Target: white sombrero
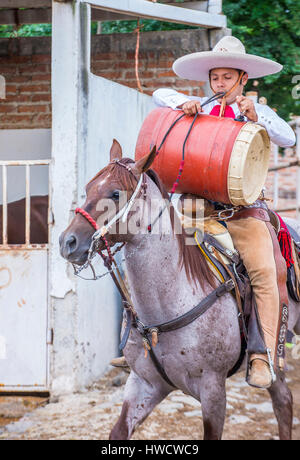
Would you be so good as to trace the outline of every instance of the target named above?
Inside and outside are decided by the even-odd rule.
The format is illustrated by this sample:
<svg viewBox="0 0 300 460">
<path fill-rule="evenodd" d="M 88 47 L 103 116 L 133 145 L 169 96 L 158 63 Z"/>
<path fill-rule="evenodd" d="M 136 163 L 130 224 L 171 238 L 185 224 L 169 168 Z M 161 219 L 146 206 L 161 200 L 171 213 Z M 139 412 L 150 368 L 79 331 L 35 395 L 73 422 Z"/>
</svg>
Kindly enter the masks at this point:
<svg viewBox="0 0 300 460">
<path fill-rule="evenodd" d="M 173 65 L 173 69 L 176 74 L 182 78 L 192 80 L 205 81 L 209 80 L 209 71 L 214 68 L 232 68 L 242 70 L 246 72 L 250 78 L 257 78 L 276 73 L 282 70 L 282 65 L 269 59 L 254 55 L 247 54 L 244 46 L 240 40 L 231 36 L 225 36 L 216 44 L 212 51 L 202 52 L 198 52 L 186 55 L 176 60 Z"/>
</svg>

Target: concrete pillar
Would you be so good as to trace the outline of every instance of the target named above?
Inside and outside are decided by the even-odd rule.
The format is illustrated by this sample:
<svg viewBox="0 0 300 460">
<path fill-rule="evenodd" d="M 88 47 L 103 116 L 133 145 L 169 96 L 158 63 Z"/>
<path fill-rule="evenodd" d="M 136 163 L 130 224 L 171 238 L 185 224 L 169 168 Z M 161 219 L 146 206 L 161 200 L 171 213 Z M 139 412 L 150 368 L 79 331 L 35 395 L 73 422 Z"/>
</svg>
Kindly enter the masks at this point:
<svg viewBox="0 0 300 460">
<path fill-rule="evenodd" d="M 81 8 L 80 1 L 75 0 L 71 3 L 53 2 L 52 17 L 52 105 L 53 111 L 52 134 L 52 208 L 54 220 L 51 235 L 50 270 L 50 301 L 51 309 L 50 320 L 54 333 L 54 337 L 50 362 L 50 389 L 56 394 L 73 391 L 79 388 L 76 364 L 75 360 L 78 353 L 78 316 L 77 281 L 72 275 L 72 267 L 60 256 L 58 239 L 61 232 L 65 229 L 73 214 L 72 211 L 77 204 L 78 162 L 78 156 L 82 148 L 82 139 L 81 135 L 83 128 L 80 118 L 84 109 L 82 105 L 82 39 L 80 13 Z"/>
<path fill-rule="evenodd" d="M 109 146 L 104 152 L 94 146 L 107 134 L 107 126 L 99 121 L 102 110 L 102 101 L 105 96 L 106 87 L 101 86 L 96 94 L 93 84 L 94 77 L 90 71 L 90 43 L 91 37 L 90 6 L 77 0 L 70 3 L 53 3 L 52 72 L 53 134 L 52 206 L 54 218 L 51 240 L 50 275 L 51 326 L 54 332 L 50 370 L 50 390 L 54 395 L 82 390 L 100 378 L 112 357 L 116 356 L 118 352 L 120 317 L 119 298 L 116 294 L 116 289 L 109 276 L 97 281 L 87 281 L 74 277 L 72 265 L 64 261 L 59 253 L 58 237 L 73 217 L 75 208 L 83 202 L 83 193 L 85 184 L 98 170 L 99 156 L 103 157 L 103 162 L 108 163 Z M 106 109 L 105 114 L 106 124 L 114 125 L 117 115 Z M 118 86 L 106 80 L 109 91 L 111 85 Z M 96 122 L 96 130 L 91 125 Z"/>
</svg>

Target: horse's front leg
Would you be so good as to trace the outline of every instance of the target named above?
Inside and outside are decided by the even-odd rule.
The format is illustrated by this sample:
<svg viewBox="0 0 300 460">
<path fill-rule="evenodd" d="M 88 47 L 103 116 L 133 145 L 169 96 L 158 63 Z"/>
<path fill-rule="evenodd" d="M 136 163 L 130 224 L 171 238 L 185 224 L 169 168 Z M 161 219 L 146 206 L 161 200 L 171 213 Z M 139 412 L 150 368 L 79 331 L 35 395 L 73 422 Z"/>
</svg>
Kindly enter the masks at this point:
<svg viewBox="0 0 300 460">
<path fill-rule="evenodd" d="M 220 440 L 222 436 L 225 418 L 226 408 L 226 392 L 225 387 L 226 377 L 211 371 L 204 371 L 200 383 L 200 395 L 202 412 L 204 429 L 204 440 Z"/>
<path fill-rule="evenodd" d="M 169 394 L 172 389 L 168 385 L 163 385 L 158 381 L 151 384 L 145 381 L 132 371 L 131 372 L 126 383 L 123 406 L 119 419 L 112 429 L 109 439 L 114 440 L 123 440 L 130 439 L 137 425 L 141 424 L 151 412 L 157 404 L 158 404 Z"/>
</svg>

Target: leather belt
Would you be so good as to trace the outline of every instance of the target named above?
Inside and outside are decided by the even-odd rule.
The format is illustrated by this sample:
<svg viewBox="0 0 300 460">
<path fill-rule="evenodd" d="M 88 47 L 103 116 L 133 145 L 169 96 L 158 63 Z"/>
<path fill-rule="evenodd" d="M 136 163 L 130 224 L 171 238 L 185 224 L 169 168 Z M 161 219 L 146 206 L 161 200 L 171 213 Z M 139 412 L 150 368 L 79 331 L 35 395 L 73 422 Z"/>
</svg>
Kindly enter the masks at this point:
<svg viewBox="0 0 300 460">
<path fill-rule="evenodd" d="M 226 220 L 231 221 L 242 219 L 245 219 L 249 217 L 252 217 L 266 222 L 270 222 L 270 218 L 267 210 L 266 210 L 262 208 L 255 207 L 251 208 L 244 208 L 239 211 L 238 211 L 231 217 Z"/>
</svg>

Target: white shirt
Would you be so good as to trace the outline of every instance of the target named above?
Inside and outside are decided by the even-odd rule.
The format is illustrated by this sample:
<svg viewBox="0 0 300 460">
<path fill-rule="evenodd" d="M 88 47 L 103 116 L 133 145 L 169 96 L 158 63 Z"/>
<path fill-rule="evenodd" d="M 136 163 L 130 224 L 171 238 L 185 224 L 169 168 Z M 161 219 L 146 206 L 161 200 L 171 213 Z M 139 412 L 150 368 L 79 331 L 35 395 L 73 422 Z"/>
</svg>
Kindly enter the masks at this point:
<svg viewBox="0 0 300 460">
<path fill-rule="evenodd" d="M 295 144 L 296 140 L 295 134 L 291 127 L 272 110 L 269 106 L 256 103 L 254 103 L 258 119 L 257 123 L 263 126 L 267 131 L 271 141 L 279 146 L 284 148 L 293 146 Z M 159 106 L 166 106 L 176 110 L 181 105 L 190 100 L 198 100 L 201 104 L 207 100 L 207 97 L 202 98 L 193 96 L 187 96 L 172 89 L 168 88 L 163 88 L 154 91 L 153 96 L 154 102 Z M 217 101 L 213 101 L 203 107 L 203 113 L 209 114 L 215 105 L 220 103 Z M 237 103 L 234 103 L 230 105 L 234 112 L 237 117 L 240 113 Z M 246 121 L 249 121 L 246 116 Z"/>
</svg>

